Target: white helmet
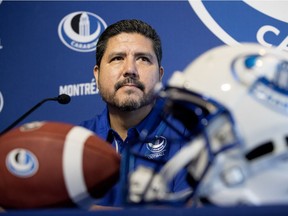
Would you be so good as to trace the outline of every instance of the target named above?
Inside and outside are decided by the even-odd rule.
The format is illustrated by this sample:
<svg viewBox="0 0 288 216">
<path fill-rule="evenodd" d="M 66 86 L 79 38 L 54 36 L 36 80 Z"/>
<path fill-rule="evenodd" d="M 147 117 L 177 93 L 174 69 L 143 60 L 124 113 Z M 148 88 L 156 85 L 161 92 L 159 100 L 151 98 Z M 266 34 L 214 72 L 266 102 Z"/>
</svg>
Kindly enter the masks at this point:
<svg viewBox="0 0 288 216">
<path fill-rule="evenodd" d="M 154 180 L 147 180 L 145 185 L 146 195 L 146 200 L 169 200 L 176 197 L 191 196 L 198 200 L 207 201 L 217 205 L 234 205 L 243 204 L 254 205 L 288 203 L 288 54 L 275 48 L 265 48 L 258 44 L 240 44 L 242 45 L 230 46 L 224 45 L 208 51 L 196 59 L 182 72 L 174 72 L 165 89 L 158 94 L 166 100 L 165 112 L 170 112 L 184 124 L 191 131 L 190 138 L 185 147 L 170 160 L 158 174 L 153 174 Z M 193 193 L 183 191 L 175 196 L 171 195 L 165 186 L 181 168 L 187 167 Z M 130 192 L 137 191 L 130 197 L 136 196 L 142 192 L 130 187 Z M 137 170 L 130 180 L 140 179 Z M 150 188 L 146 185 L 151 182 Z"/>
<path fill-rule="evenodd" d="M 183 72 L 175 72 L 170 80 L 168 86 L 200 94 L 205 101 L 215 100 L 229 111 L 232 117 L 231 125 L 227 120 L 217 125 L 212 133 L 207 133 L 213 124 L 208 124 L 204 131 L 206 138 L 205 142 L 206 154 L 198 155 L 197 162 L 190 162 L 189 172 L 194 182 L 194 197 L 204 199 L 217 205 L 229 205 L 246 204 L 259 205 L 263 204 L 288 203 L 288 53 L 272 48 L 265 48 L 257 44 L 243 44 L 235 46 L 220 46 L 205 53 L 190 64 Z M 236 143 L 240 143 L 237 148 L 224 149 L 229 139 Z M 227 125 L 234 128 L 227 129 Z M 191 146 L 195 145 L 192 139 Z"/>
</svg>

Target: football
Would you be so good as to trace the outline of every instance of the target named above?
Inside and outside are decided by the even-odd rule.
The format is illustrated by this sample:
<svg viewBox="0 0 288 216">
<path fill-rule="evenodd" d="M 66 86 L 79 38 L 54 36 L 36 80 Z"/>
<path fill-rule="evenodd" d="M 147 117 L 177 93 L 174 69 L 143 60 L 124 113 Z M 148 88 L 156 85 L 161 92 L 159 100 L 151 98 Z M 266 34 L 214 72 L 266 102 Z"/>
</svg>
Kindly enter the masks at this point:
<svg viewBox="0 0 288 216">
<path fill-rule="evenodd" d="M 0 137 L 0 207 L 13 209 L 41 208 L 78 206 L 87 208 L 92 204 L 95 199 L 100 198 L 117 182 L 119 177 L 120 157 L 112 146 L 89 130 L 82 127 L 60 122 L 31 122 L 9 131 Z"/>
</svg>

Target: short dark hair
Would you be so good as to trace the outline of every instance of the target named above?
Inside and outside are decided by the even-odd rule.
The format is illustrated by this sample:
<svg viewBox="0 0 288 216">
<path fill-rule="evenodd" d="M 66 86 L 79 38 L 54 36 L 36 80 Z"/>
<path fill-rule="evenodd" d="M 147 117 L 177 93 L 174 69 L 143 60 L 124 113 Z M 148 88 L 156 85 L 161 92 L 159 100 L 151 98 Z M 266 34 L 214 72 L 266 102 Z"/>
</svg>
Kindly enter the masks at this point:
<svg viewBox="0 0 288 216">
<path fill-rule="evenodd" d="M 117 35 L 121 33 L 138 33 L 152 40 L 153 44 L 154 51 L 156 55 L 158 62 L 159 66 L 161 66 L 162 55 L 162 51 L 161 40 L 155 29 L 154 29 L 148 24 L 140 20 L 133 19 L 129 20 L 122 20 L 115 23 L 107 27 L 103 33 L 101 34 L 97 43 L 96 52 L 96 63 L 99 68 L 103 56 L 106 49 L 108 40 L 112 37 Z"/>
</svg>

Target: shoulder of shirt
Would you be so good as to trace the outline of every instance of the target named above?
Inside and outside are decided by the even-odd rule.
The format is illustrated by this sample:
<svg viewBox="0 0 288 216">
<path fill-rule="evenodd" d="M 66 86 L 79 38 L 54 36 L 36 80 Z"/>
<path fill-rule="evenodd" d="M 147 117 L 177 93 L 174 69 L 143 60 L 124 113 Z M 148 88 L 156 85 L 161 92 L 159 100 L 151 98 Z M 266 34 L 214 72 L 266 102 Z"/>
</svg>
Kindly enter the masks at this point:
<svg viewBox="0 0 288 216">
<path fill-rule="evenodd" d="M 91 130 L 97 133 L 101 128 L 105 128 L 109 127 L 108 119 L 107 114 L 107 108 L 105 108 L 102 112 L 101 114 L 98 114 L 92 118 L 87 120 L 85 120 L 79 123 L 79 126 L 81 126 Z"/>
</svg>

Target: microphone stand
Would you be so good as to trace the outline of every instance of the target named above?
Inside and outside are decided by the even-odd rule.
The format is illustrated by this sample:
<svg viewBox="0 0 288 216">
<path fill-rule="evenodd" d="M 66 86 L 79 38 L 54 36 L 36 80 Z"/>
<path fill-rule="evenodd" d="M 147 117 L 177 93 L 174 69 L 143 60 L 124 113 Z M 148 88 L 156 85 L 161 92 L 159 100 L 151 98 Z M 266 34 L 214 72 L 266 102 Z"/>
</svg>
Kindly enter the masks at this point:
<svg viewBox="0 0 288 216">
<path fill-rule="evenodd" d="M 17 125 L 20 122 L 24 119 L 35 110 L 44 103 L 48 101 L 57 101 L 62 104 L 66 104 L 70 102 L 70 97 L 66 95 L 59 95 L 58 97 L 52 98 L 47 98 L 43 100 L 38 103 L 25 113 L 19 118 L 15 121 L 9 126 L 0 133 L 0 136 L 7 132 Z"/>
</svg>

